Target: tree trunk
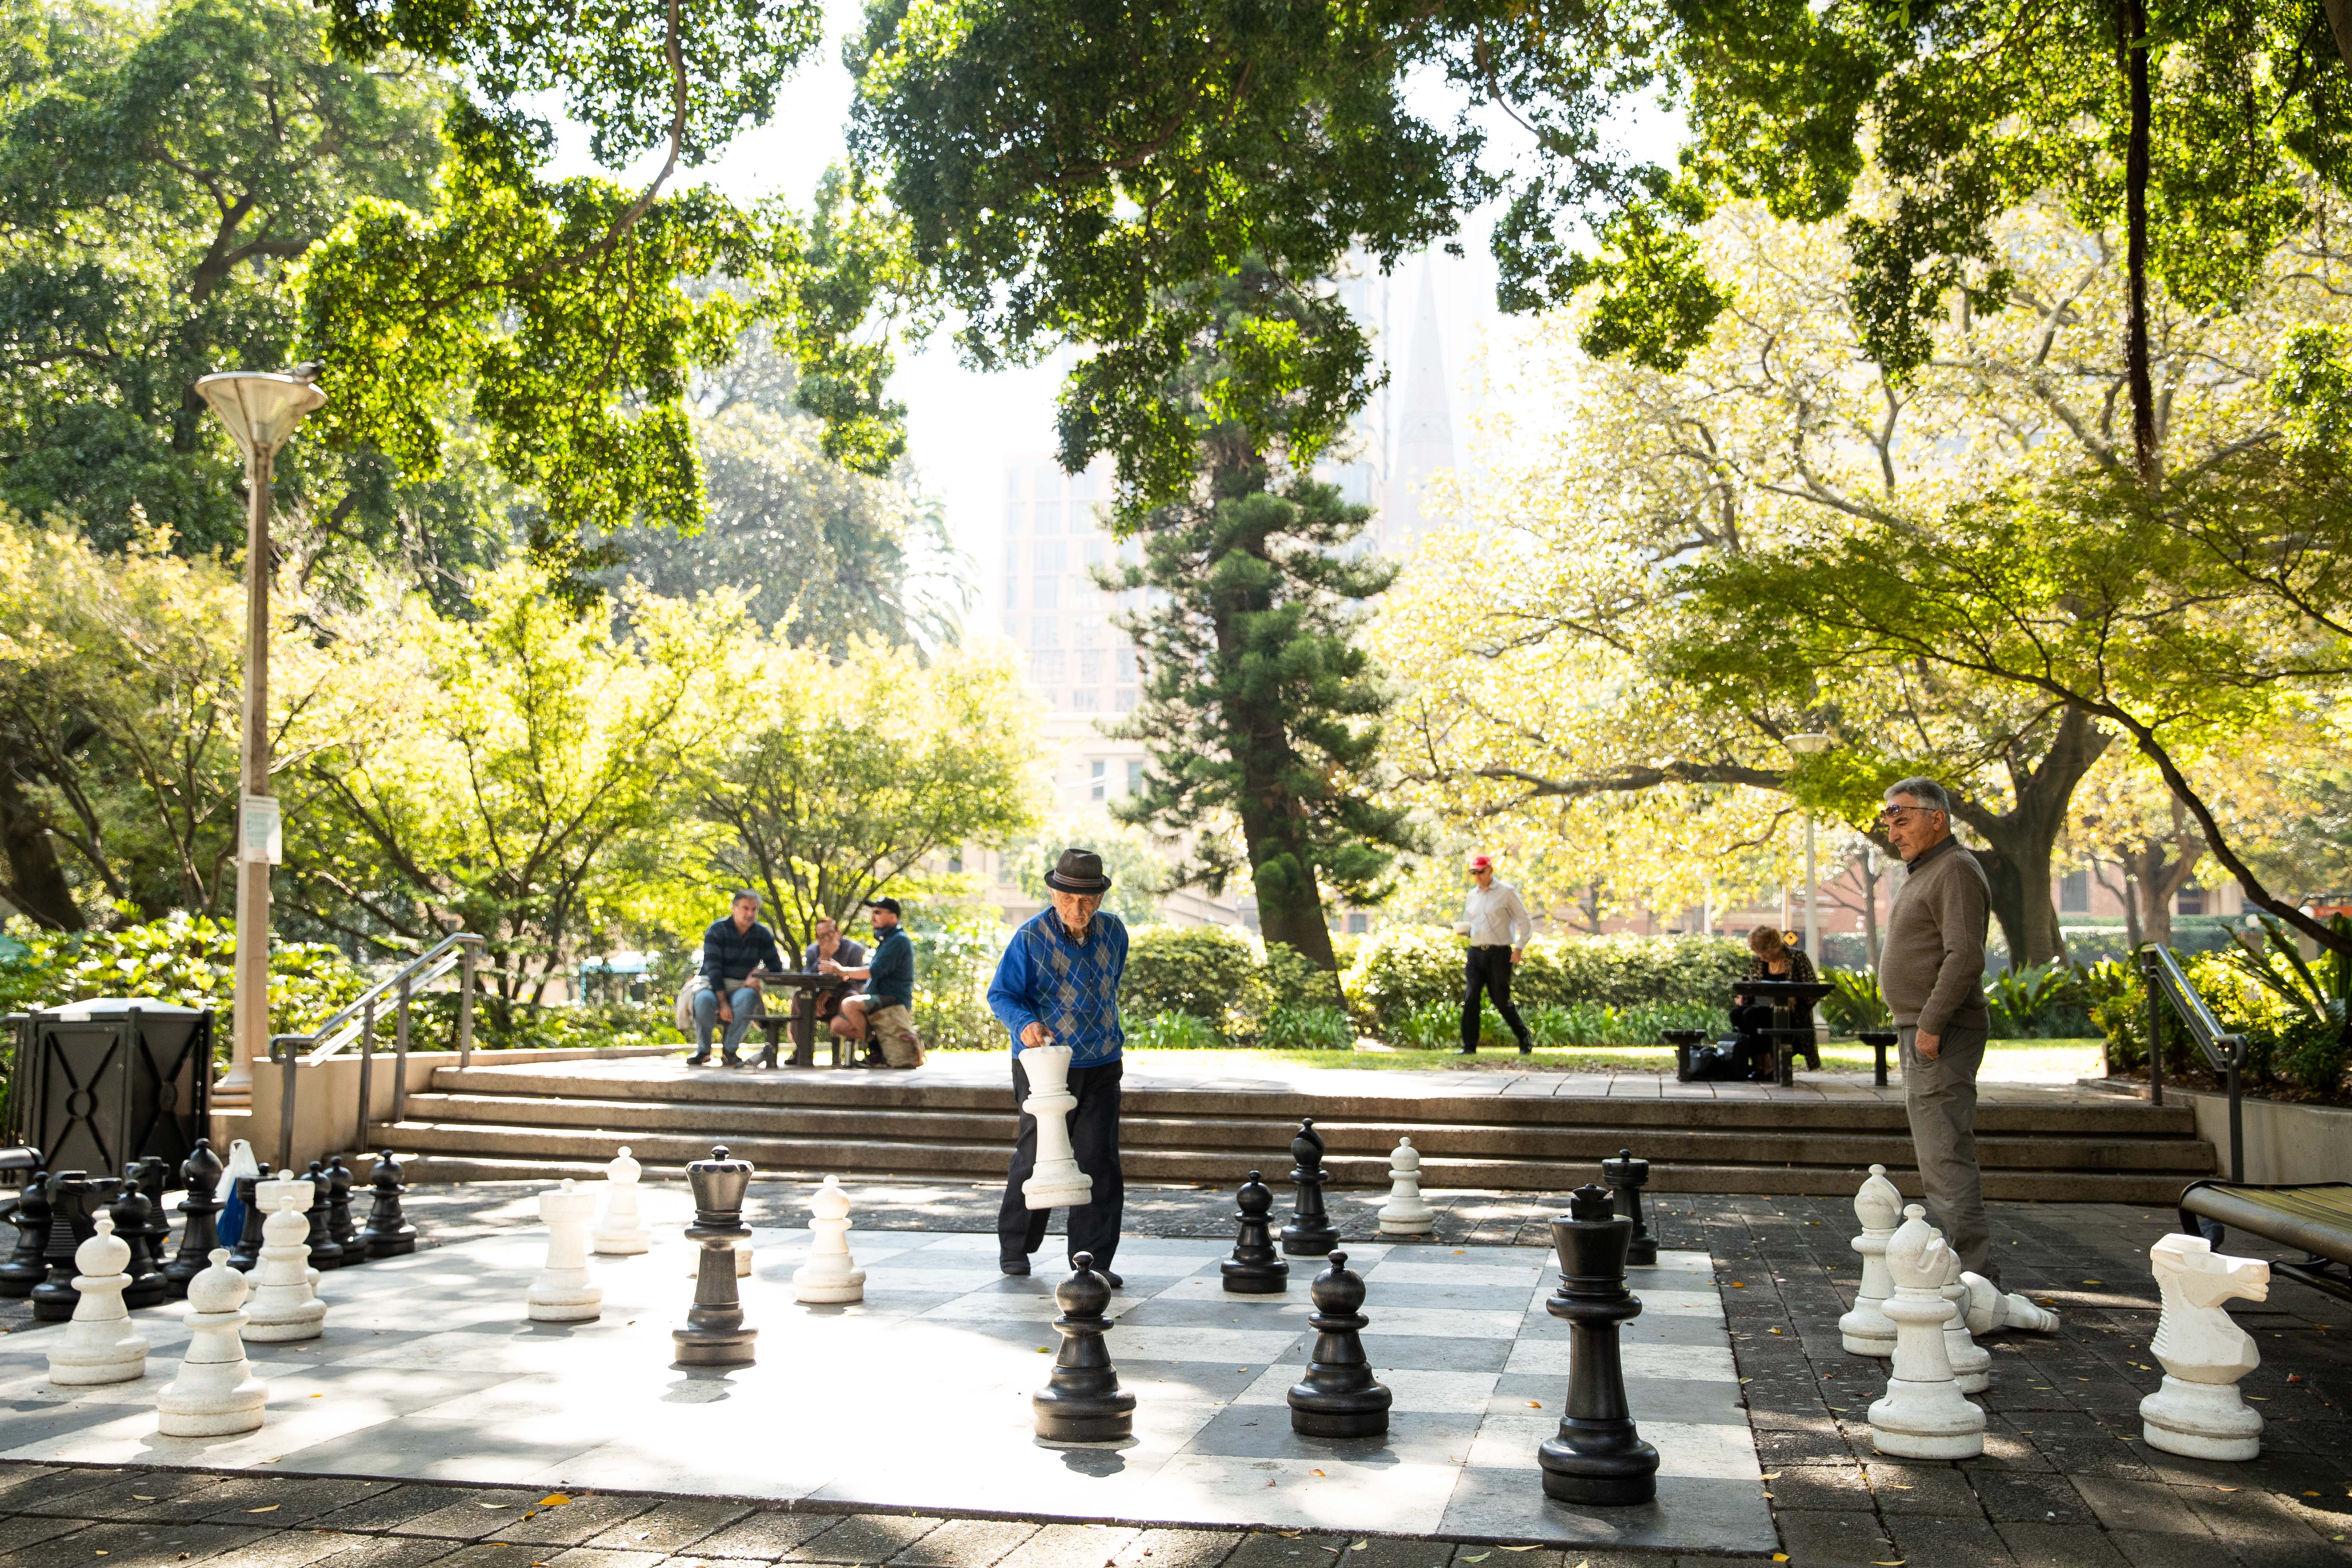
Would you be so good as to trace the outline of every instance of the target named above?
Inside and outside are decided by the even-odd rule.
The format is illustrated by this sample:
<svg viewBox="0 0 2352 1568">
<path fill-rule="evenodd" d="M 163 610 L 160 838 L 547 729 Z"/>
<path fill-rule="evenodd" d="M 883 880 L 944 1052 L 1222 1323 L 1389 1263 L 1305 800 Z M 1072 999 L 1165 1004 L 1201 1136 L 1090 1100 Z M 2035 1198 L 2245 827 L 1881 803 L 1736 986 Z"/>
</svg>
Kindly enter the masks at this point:
<svg viewBox="0 0 2352 1568">
<path fill-rule="evenodd" d="M 2325 7 L 2340 56 L 2348 68 L 2352 68 L 2352 0 L 2326 0 Z"/>
<path fill-rule="evenodd" d="M 2202 839 L 2190 829 L 2186 810 L 2176 798 L 2172 803 L 2174 834 L 2170 839 L 2145 838 L 2126 847 L 2123 855 L 2126 870 L 2138 892 L 2141 908 L 2140 923 L 2148 942 L 2168 947 L 2172 940 L 2172 902 L 2180 890 L 2190 883 L 2206 850 Z"/>
<path fill-rule="evenodd" d="M 37 924 L 51 930 L 78 931 L 86 923 L 62 870 L 53 840 L 37 809 L 23 791 L 20 781 L 10 772 L 0 768 L 0 856 L 5 856 L 8 872 L 5 891 L 9 901 Z"/>
<path fill-rule="evenodd" d="M 2157 446 L 2147 303 L 2147 199 L 2150 176 L 2152 110 L 2149 87 L 2146 0 L 2116 0 L 2117 50 L 2128 115 L 2126 178 L 2128 284 L 2126 363 L 2130 395 L 2135 472 L 2143 487 L 2152 491 L 2157 482 Z"/>
<path fill-rule="evenodd" d="M 2008 942 L 2011 966 L 2016 970 L 2063 960 L 2066 956 L 2051 882 L 2054 847 L 2065 829 L 2074 789 L 2111 742 L 2081 709 L 2063 709 L 2048 749 L 2029 771 L 2011 758 L 2011 805 L 2000 814 L 1970 800 L 1955 799 L 1953 814 L 1974 828 L 1988 847 L 1975 852 L 1991 887 L 1991 910 Z"/>
<path fill-rule="evenodd" d="M 2094 858 L 2092 862 L 2093 873 L 2101 886 L 2116 894 L 2123 906 L 2127 945 L 2136 952 L 2143 943 L 2137 882 L 2127 867 L 2118 861 L 2118 868 L 2122 880 L 2120 888 L 2107 881 L 2099 861 Z"/>
</svg>

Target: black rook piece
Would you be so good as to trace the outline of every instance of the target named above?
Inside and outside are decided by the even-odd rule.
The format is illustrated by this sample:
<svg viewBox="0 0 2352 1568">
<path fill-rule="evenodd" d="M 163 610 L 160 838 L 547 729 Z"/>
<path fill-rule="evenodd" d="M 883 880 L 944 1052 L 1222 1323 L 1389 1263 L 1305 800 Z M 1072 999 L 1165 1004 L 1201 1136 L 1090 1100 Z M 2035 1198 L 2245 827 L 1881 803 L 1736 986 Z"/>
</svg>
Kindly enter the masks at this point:
<svg viewBox="0 0 2352 1568">
<path fill-rule="evenodd" d="M 1331 1252 L 1326 1268 L 1309 1287 L 1315 1309 L 1308 1321 L 1318 1335 L 1304 1380 L 1287 1391 L 1293 1430 L 1299 1435 L 1325 1437 L 1380 1436 L 1388 1431 L 1392 1392 L 1372 1377 L 1360 1336 L 1368 1321 L 1360 1311 L 1367 1293 L 1362 1277 L 1346 1268 L 1345 1253 Z"/>
<path fill-rule="evenodd" d="M 327 1221 L 329 1233 L 341 1248 L 346 1265 L 367 1261 L 368 1254 L 356 1231 L 351 1215 L 354 1178 L 341 1154 L 335 1154 L 328 1161 L 329 1201 Z"/>
<path fill-rule="evenodd" d="M 1654 1267 L 1657 1262 L 1658 1242 L 1646 1226 L 1642 1204 L 1642 1190 L 1650 1176 L 1648 1162 L 1633 1158 L 1629 1150 L 1622 1150 L 1617 1159 L 1601 1161 L 1601 1167 L 1604 1180 L 1614 1194 L 1616 1211 L 1632 1220 L 1632 1231 L 1625 1261 L 1632 1267 Z"/>
<path fill-rule="evenodd" d="M 1046 1388 L 1032 1396 L 1036 1437 L 1060 1443 L 1115 1441 L 1131 1436 L 1136 1395 L 1121 1388 L 1103 1339 L 1111 1322 L 1104 1314 L 1112 1295 L 1108 1279 L 1092 1268 L 1092 1254 L 1080 1251 L 1072 1259 L 1076 1270 L 1055 1289 L 1055 1299 L 1062 1310 L 1053 1325 L 1064 1336 Z"/>
<path fill-rule="evenodd" d="M 47 1194 L 52 1215 L 45 1254 L 47 1279 L 30 1292 L 37 1321 L 62 1321 L 69 1320 L 79 1297 L 71 1282 L 77 1272 L 75 1255 L 79 1244 L 95 1234 L 95 1216 L 100 1208 L 112 1202 L 117 1184 L 112 1179 L 92 1180 L 83 1172 L 68 1170 L 50 1176 Z"/>
<path fill-rule="evenodd" d="M 1311 1117 L 1302 1119 L 1301 1129 L 1290 1146 L 1296 1163 L 1290 1176 L 1295 1190 L 1294 1216 L 1281 1232 L 1282 1251 L 1288 1256 L 1317 1257 L 1327 1256 L 1339 1240 L 1339 1234 L 1327 1216 L 1321 1191 L 1327 1176 L 1322 1169 L 1324 1141 L 1314 1131 Z"/>
<path fill-rule="evenodd" d="M 266 1162 L 257 1162 L 257 1175 L 237 1178 L 233 1184 L 234 1191 L 243 1205 L 244 1219 L 238 1240 L 233 1245 L 229 1266 L 240 1271 L 249 1272 L 257 1266 L 264 1241 L 263 1226 L 266 1216 L 258 1213 L 255 1190 L 259 1181 L 270 1179 L 271 1166 Z"/>
<path fill-rule="evenodd" d="M 416 1244 L 416 1231 L 405 1221 L 402 1205 L 402 1168 L 390 1150 L 380 1152 L 372 1177 L 373 1201 L 369 1221 L 360 1237 L 371 1259 L 414 1253 Z"/>
<path fill-rule="evenodd" d="M 14 1215 L 17 1239 L 5 1263 L 0 1263 L 0 1298 L 24 1299 L 45 1279 L 47 1272 L 44 1258 L 51 1220 L 47 1172 L 37 1170 L 29 1176 L 18 1198 Z"/>
<path fill-rule="evenodd" d="M 1273 1244 L 1269 1215 L 1275 1198 L 1261 1180 L 1259 1171 L 1251 1171 L 1237 1194 L 1238 1237 L 1231 1257 L 1220 1264 L 1224 1291 L 1242 1294 L 1280 1294 L 1286 1289 L 1288 1265 L 1280 1259 Z"/>
<path fill-rule="evenodd" d="M 328 1223 L 331 1184 L 321 1162 L 314 1160 L 309 1163 L 306 1174 L 312 1186 L 312 1200 L 305 1214 L 309 1223 L 308 1244 L 310 1267 L 322 1270 L 341 1267 L 347 1259 L 347 1255 L 330 1231 Z"/>
<path fill-rule="evenodd" d="M 215 1194 L 224 1167 L 205 1139 L 199 1138 L 180 1170 L 187 1189 L 182 1208 L 183 1225 L 181 1244 L 175 1256 L 162 1268 L 173 1299 L 184 1299 L 189 1281 L 209 1265 L 209 1253 L 219 1245 L 216 1216 L 222 1206 Z"/>
<path fill-rule="evenodd" d="M 130 1279 L 121 1295 L 126 1307 L 135 1309 L 156 1305 L 169 1299 L 169 1286 L 160 1268 L 160 1261 L 152 1252 L 148 1224 L 152 1205 L 141 1184 L 141 1164 L 134 1163 L 126 1166 L 121 1194 L 110 1207 L 117 1237 L 127 1244 L 131 1252 L 124 1269 Z"/>
<path fill-rule="evenodd" d="M 1570 1324 L 1570 1378 L 1564 1415 L 1556 1436 L 1541 1443 L 1538 1453 L 1545 1493 L 1559 1501 L 1591 1506 L 1629 1506 L 1654 1500 L 1659 1457 L 1654 1447 L 1640 1438 L 1628 1407 L 1620 1353 L 1619 1326 L 1641 1313 L 1641 1302 L 1625 1289 L 1624 1269 L 1633 1221 L 1614 1215 L 1608 1189 L 1590 1183 L 1572 1193 L 1570 1215 L 1552 1219 L 1550 1226 L 1563 1281 L 1547 1301 L 1547 1310 Z"/>
<path fill-rule="evenodd" d="M 752 1167 L 748 1162 L 730 1159 L 725 1146 L 717 1146 L 709 1160 L 689 1163 L 688 1172 L 696 1204 L 695 1223 L 684 1234 L 701 1246 L 694 1300 L 684 1327 L 673 1331 L 677 1364 L 687 1366 L 727 1366 L 752 1364 L 757 1330 L 744 1325 L 735 1274 L 734 1243 L 750 1236 L 740 1213 Z"/>
</svg>

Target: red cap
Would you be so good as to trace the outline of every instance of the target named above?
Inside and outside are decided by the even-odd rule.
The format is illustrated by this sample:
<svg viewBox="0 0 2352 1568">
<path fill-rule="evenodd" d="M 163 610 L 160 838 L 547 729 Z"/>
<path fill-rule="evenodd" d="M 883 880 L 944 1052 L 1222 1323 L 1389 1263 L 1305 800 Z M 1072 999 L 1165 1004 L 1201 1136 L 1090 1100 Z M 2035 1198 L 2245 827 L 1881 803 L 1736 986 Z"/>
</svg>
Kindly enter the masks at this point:
<svg viewBox="0 0 2352 1568">
<path fill-rule="evenodd" d="M 1482 870 L 1492 870 L 1492 861 L 1489 856 L 1481 854 L 1474 857 L 1469 860 L 1469 868 L 1474 871 Z"/>
</svg>

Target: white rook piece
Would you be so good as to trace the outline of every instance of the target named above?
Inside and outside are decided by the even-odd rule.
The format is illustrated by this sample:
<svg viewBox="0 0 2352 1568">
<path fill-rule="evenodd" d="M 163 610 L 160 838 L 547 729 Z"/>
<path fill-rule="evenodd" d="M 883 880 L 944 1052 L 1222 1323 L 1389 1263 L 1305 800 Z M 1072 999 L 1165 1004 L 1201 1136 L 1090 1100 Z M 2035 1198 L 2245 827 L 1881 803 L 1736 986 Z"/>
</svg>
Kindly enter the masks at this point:
<svg viewBox="0 0 2352 1568">
<path fill-rule="evenodd" d="M 588 1227 L 595 1206 L 594 1193 L 578 1189 L 573 1180 L 565 1177 L 558 1187 L 541 1194 L 538 1205 L 541 1219 L 548 1226 L 548 1244 L 543 1267 L 527 1291 L 527 1317 L 535 1321 L 565 1322 L 593 1321 L 601 1315 L 602 1291 L 591 1277 L 587 1265 Z"/>
<path fill-rule="evenodd" d="M 1896 1342 L 1896 1327 L 1882 1308 L 1893 1288 L 1885 1259 L 1887 1242 L 1902 1221 L 1902 1200 L 1898 1190 L 1886 1177 L 1884 1164 L 1874 1164 L 1852 1204 L 1863 1231 L 1848 1244 L 1864 1259 L 1861 1281 L 1853 1309 L 1841 1317 L 1839 1324 L 1844 1349 L 1850 1353 L 1878 1358 L 1891 1357 Z"/>
<path fill-rule="evenodd" d="M 143 1377 L 149 1342 L 131 1324 L 121 1296 L 131 1279 L 126 1268 L 131 1258 L 131 1246 L 116 1237 L 113 1218 L 102 1209 L 97 1215 L 95 1234 L 79 1244 L 74 1255 L 77 1273 L 72 1282 L 79 1297 L 61 1341 L 48 1352 L 48 1382 L 60 1386 L 93 1385 L 134 1381 Z"/>
<path fill-rule="evenodd" d="M 1376 1216 L 1381 1234 L 1401 1235 L 1423 1235 L 1433 1229 L 1434 1211 L 1425 1202 L 1420 1190 L 1420 1156 L 1408 1137 L 1402 1137 L 1391 1155 L 1391 1190 Z"/>
<path fill-rule="evenodd" d="M 2229 1316 L 2223 1304 L 2230 1300 L 2266 1300 L 2270 1267 L 2263 1261 L 2215 1254 L 2204 1237 L 2176 1234 L 2161 1238 L 2151 1249 L 2151 1263 L 2161 1294 L 2161 1315 L 2152 1349 L 2166 1371 L 2160 1388 L 2140 1402 L 2145 1440 L 2154 1447 L 2179 1455 L 2214 1460 L 2249 1460 L 2259 1457 L 2262 1417 L 2244 1404 L 2236 1384 L 2261 1363 L 2254 1342 Z"/>
<path fill-rule="evenodd" d="M 1989 1387 L 1991 1359 L 1990 1352 L 1973 1342 L 1966 1321 L 1969 1293 L 1961 1278 L 1961 1268 L 1958 1254 L 1948 1249 L 1945 1260 L 1945 1276 L 1939 1290 L 1953 1310 L 1944 1327 L 1948 1356 L 1959 1389 L 1966 1394 L 1983 1393 Z"/>
<path fill-rule="evenodd" d="M 845 1236 L 851 1227 L 849 1195 L 841 1188 L 837 1175 L 827 1175 L 811 1201 L 812 1246 L 808 1261 L 793 1273 L 795 1300 L 809 1305 L 862 1301 L 865 1272 L 855 1266 Z"/>
<path fill-rule="evenodd" d="M 268 1384 L 252 1376 L 239 1331 L 248 1320 L 242 1308 L 252 1284 L 246 1275 L 228 1267 L 229 1249 L 217 1247 L 210 1253 L 210 1267 L 193 1276 L 188 1288 L 190 1342 L 177 1375 L 158 1397 L 159 1430 L 165 1436 L 195 1437 L 230 1436 L 256 1430 L 263 1425 Z"/>
<path fill-rule="evenodd" d="M 2058 1315 L 2017 1293 L 2003 1293 L 1997 1284 L 1975 1273 L 1963 1271 L 1960 1279 L 1968 1290 L 1966 1321 L 1972 1337 L 2010 1328 L 2042 1332 L 2056 1332 Z"/>
<path fill-rule="evenodd" d="M 1940 1289 L 1950 1251 L 1941 1234 L 1925 1223 L 1923 1207 L 1913 1204 L 1905 1210 L 1906 1220 L 1887 1244 L 1885 1256 L 1895 1289 L 1883 1308 L 1898 1329 L 1887 1393 L 1867 1413 L 1877 1450 L 1888 1456 L 1928 1459 L 1956 1459 L 1978 1457 L 1983 1450 L 1984 1412 L 1961 1394 L 1948 1357 L 1944 1329 L 1953 1309 Z"/>
<path fill-rule="evenodd" d="M 318 1338 L 321 1333 L 325 1305 L 314 1293 L 317 1272 L 308 1268 L 308 1209 L 316 1198 L 314 1185 L 306 1176 L 258 1182 L 255 1187 L 255 1205 L 267 1217 L 263 1224 L 264 1245 L 251 1275 L 252 1289 L 244 1338 L 252 1342 L 281 1342 Z"/>
<path fill-rule="evenodd" d="M 629 1146 L 622 1146 L 608 1167 L 604 1210 L 593 1230 L 593 1251 L 603 1256 L 633 1256 L 648 1252 L 651 1232 L 642 1223 L 638 1204 L 638 1184 L 643 1167 L 632 1156 Z"/>
<path fill-rule="evenodd" d="M 1034 1173 L 1022 1184 L 1025 1205 L 1032 1210 L 1083 1205 L 1093 1202 L 1092 1180 L 1076 1165 L 1066 1121 L 1076 1102 L 1066 1088 L 1073 1050 L 1066 1047 L 1038 1046 L 1024 1048 L 1018 1058 L 1030 1084 L 1030 1095 L 1022 1109 L 1035 1121 L 1037 1131 Z"/>
</svg>

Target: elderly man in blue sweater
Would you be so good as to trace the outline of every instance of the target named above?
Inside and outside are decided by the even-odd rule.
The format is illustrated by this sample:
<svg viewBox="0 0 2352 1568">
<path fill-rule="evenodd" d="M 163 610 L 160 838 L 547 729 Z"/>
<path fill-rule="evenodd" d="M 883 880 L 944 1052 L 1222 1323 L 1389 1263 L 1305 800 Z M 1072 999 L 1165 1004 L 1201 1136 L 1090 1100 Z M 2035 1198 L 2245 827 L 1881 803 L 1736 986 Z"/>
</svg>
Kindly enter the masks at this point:
<svg viewBox="0 0 2352 1568">
<path fill-rule="evenodd" d="M 1098 908 L 1111 883 L 1094 851 L 1066 849 L 1046 879 L 1053 904 L 1019 928 L 1008 943 L 988 993 L 991 1009 L 1011 1037 L 1015 1103 L 1026 1103 L 1030 1086 L 1019 1057 L 1028 1047 L 1058 1044 L 1074 1051 L 1067 1088 L 1077 1101 L 1068 1119 L 1074 1155 L 1093 1184 L 1092 1202 L 1069 1211 L 1068 1252 L 1092 1254 L 1092 1266 L 1117 1289 L 1124 1283 L 1110 1268 L 1119 1238 L 1124 1192 L 1118 1142 L 1123 1036 L 1116 1001 L 1129 947 L 1124 923 Z M 1024 1111 L 999 1218 L 1000 1265 L 1006 1275 L 1029 1275 L 1029 1257 L 1044 1243 L 1050 1211 L 1028 1209 L 1022 1188 L 1035 1168 L 1037 1126 Z"/>
</svg>

